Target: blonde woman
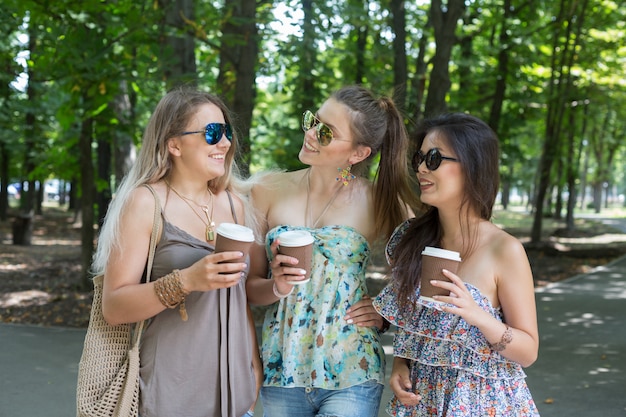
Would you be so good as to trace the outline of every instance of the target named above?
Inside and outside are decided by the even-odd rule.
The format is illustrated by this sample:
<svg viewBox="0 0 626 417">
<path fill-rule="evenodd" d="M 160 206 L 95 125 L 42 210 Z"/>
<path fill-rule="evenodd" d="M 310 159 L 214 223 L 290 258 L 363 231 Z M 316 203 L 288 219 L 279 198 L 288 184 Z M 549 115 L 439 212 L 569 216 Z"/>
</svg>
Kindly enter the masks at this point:
<svg viewBox="0 0 626 417">
<path fill-rule="evenodd" d="M 239 251 L 214 254 L 215 230 L 222 222 L 245 224 L 250 214 L 236 187 L 234 158 L 237 140 L 227 108 L 215 95 L 182 87 L 166 94 L 158 104 L 146 128 L 138 160 L 122 183 L 110 207 L 101 233 L 93 266 L 93 273 L 104 273 L 103 314 L 110 324 L 129 323 L 150 319 L 141 341 L 140 412 L 141 417 L 184 415 L 190 417 L 241 417 L 253 411 L 261 375 L 253 321 L 247 304 L 245 288 L 248 266 L 246 262 L 225 262 L 240 257 Z M 148 253 L 155 199 L 147 187 L 152 187 L 157 195 L 163 222 L 162 232 L 157 241 L 151 282 L 145 283 L 143 279 Z"/>
</svg>

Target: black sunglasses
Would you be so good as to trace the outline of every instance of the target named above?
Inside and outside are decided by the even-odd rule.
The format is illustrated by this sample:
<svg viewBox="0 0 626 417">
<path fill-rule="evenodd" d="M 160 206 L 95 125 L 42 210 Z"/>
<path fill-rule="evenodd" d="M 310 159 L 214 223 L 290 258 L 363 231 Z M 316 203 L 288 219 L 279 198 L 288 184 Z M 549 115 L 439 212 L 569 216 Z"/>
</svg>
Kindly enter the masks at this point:
<svg viewBox="0 0 626 417">
<path fill-rule="evenodd" d="M 211 145 L 215 145 L 220 142 L 223 135 L 225 135 L 228 140 L 232 142 L 233 135 L 232 133 L 232 129 L 230 124 L 214 123 L 210 123 L 206 125 L 204 130 L 184 132 L 180 135 L 187 135 L 191 134 L 204 133 L 207 144 Z"/>
<path fill-rule="evenodd" d="M 438 148 L 432 148 L 424 155 L 421 150 L 416 151 L 412 159 L 412 166 L 414 171 L 418 172 L 419 167 L 424 161 L 428 170 L 433 171 L 437 169 L 441 164 L 442 160 L 446 160 L 458 162 L 458 159 L 442 156 Z"/>
<path fill-rule="evenodd" d="M 303 113 L 302 120 L 302 128 L 305 133 L 311 128 L 316 127 L 316 137 L 321 146 L 325 146 L 329 145 L 333 139 L 333 133 L 329 126 L 320 121 L 311 111 L 308 110 Z"/>
</svg>

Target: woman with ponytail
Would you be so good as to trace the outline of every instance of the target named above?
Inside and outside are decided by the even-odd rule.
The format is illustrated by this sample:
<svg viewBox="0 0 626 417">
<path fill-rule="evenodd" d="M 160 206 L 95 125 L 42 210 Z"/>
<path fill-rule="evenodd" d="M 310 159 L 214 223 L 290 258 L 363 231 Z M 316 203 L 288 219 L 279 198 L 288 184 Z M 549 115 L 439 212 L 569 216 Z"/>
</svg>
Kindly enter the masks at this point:
<svg viewBox="0 0 626 417">
<path fill-rule="evenodd" d="M 384 382 L 385 356 L 379 334 L 389 326 L 373 308 L 368 293 L 365 274 L 370 255 L 370 248 L 375 242 L 386 241 L 396 226 L 411 216 L 414 199 L 410 186 L 406 156 L 408 140 L 402 117 L 392 100 L 386 97 L 378 98 L 362 86 L 348 86 L 336 92 L 314 113 L 308 110 L 303 113 L 302 125 L 305 135 L 298 159 L 309 168 L 292 172 L 262 174 L 253 181 L 252 201 L 259 214 L 260 235 L 266 235 L 265 248 L 257 247 L 252 254 L 250 276 L 246 285 L 250 303 L 270 306 L 266 313 L 263 329 L 262 359 L 264 364 L 263 409 L 266 417 L 312 417 L 322 415 L 342 417 L 377 417 Z M 310 281 L 304 280 L 304 271 L 295 258 L 278 254 L 279 234 L 289 230 L 304 230 L 312 233 L 314 240 Z M 373 161 L 380 155 L 373 182 L 368 179 Z"/>
</svg>

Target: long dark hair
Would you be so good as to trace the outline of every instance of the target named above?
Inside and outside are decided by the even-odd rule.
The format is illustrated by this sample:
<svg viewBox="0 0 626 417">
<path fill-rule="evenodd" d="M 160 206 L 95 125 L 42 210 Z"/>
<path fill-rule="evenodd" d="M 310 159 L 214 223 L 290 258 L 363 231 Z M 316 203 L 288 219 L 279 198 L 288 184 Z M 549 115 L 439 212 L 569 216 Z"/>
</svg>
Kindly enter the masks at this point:
<svg viewBox="0 0 626 417">
<path fill-rule="evenodd" d="M 499 141 L 494 131 L 483 121 L 473 116 L 463 113 L 448 113 L 423 121 L 417 131 L 416 141 L 417 149 L 420 149 L 425 137 L 431 132 L 436 131 L 446 142 L 458 159 L 464 178 L 464 194 L 459 215 L 460 224 L 468 227 L 463 229 L 464 245 L 462 256 L 470 253 L 476 236 L 472 236 L 472 231 L 462 217 L 471 212 L 479 214 L 480 218 L 487 220 L 491 219 L 493 207 L 499 188 Z M 437 208 L 428 206 L 425 212 L 413 220 L 391 254 L 394 284 L 401 304 L 408 303 L 412 300 L 419 282 L 421 270 L 421 253 L 425 246 L 441 247 L 442 229 Z"/>
</svg>

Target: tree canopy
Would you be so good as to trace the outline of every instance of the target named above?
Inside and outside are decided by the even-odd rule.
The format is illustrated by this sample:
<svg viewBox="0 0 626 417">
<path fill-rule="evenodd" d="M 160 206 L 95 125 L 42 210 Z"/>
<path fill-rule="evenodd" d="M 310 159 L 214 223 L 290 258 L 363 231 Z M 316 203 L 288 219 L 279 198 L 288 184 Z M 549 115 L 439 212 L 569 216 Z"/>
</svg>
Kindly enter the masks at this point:
<svg viewBox="0 0 626 417">
<path fill-rule="evenodd" d="M 405 115 L 409 132 L 425 116 L 445 111 L 469 112 L 487 121 L 500 137 L 502 186 L 500 201 L 505 207 L 518 198 L 534 212 L 533 241 L 541 238 L 541 217 L 565 215 L 571 228 L 574 209 L 590 204 L 597 210 L 626 194 L 624 173 L 626 106 L 626 9 L 620 2 L 607 0 L 440 0 L 408 2 L 402 0 L 278 1 L 227 0 L 206 2 L 183 0 L 93 2 L 88 0 L 5 0 L 0 18 L 0 61 L 4 70 L 0 76 L 0 220 L 7 220 L 9 183 L 22 183 L 21 211 L 39 210 L 41 198 L 36 185 L 51 177 L 71 184 L 72 208 L 80 212 L 84 225 L 85 266 L 91 255 L 94 227 L 101 219 L 118 183 L 132 162 L 148 117 L 161 96 L 172 86 L 190 83 L 222 96 L 235 115 L 243 143 L 240 163 L 246 173 L 272 168 L 292 169 L 300 166 L 296 156 L 303 140 L 299 122 L 304 109 L 316 110 L 334 89 L 359 82 L 379 94 L 392 95 Z"/>
</svg>

